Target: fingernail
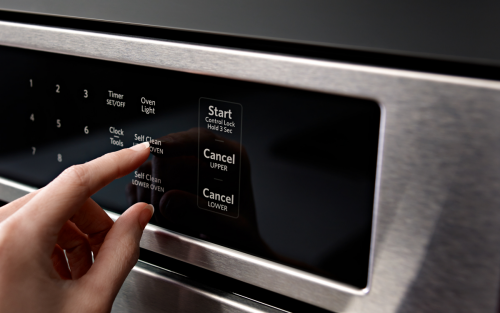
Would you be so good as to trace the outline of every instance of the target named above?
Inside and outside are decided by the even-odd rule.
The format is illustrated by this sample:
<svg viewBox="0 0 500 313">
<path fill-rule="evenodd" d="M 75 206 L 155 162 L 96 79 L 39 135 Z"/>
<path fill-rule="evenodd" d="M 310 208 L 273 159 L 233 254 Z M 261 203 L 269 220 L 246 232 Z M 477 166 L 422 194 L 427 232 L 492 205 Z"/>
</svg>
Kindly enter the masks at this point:
<svg viewBox="0 0 500 313">
<path fill-rule="evenodd" d="M 150 145 L 149 142 L 142 142 L 144 143 L 134 145 L 128 149 L 130 149 L 136 151 L 142 151 L 148 148 L 149 148 Z"/>
<path fill-rule="evenodd" d="M 145 208 L 149 209 L 151 211 L 151 215 L 155 214 L 154 213 L 154 206 L 152 204 L 148 204 Z"/>
<path fill-rule="evenodd" d="M 140 220 L 139 222 L 142 228 L 143 230 L 152 217 L 154 213 L 154 209 L 153 205 L 149 204 L 142 210 L 142 211 L 139 218 Z"/>
</svg>

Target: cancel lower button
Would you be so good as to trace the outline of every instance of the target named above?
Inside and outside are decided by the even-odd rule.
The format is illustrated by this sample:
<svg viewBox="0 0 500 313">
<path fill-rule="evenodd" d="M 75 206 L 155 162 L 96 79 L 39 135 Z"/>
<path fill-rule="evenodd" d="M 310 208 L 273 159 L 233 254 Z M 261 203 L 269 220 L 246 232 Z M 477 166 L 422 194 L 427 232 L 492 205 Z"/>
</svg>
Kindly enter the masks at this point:
<svg viewBox="0 0 500 313">
<path fill-rule="evenodd" d="M 232 217 L 237 217 L 237 212 L 234 207 L 235 199 L 234 194 L 228 194 L 220 193 L 212 191 L 208 188 L 204 188 L 202 191 L 202 194 L 206 201 L 199 201 L 199 206 L 204 209 L 208 209 L 220 213 L 227 215 L 236 215 Z"/>
</svg>

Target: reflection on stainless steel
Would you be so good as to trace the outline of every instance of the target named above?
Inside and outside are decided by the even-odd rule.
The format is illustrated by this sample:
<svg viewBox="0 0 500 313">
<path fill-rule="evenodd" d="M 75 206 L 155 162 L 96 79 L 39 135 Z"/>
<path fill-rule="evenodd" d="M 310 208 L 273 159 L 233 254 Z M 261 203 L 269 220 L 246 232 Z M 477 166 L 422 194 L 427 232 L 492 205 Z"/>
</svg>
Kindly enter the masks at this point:
<svg viewBox="0 0 500 313">
<path fill-rule="evenodd" d="M 154 225 L 148 225 L 141 241 L 141 247 L 145 247 L 149 250 L 211 270 L 215 269 L 218 273 L 250 283 L 257 286 L 277 292 L 291 286 L 300 285 L 300 288 L 290 288 L 286 290 L 288 296 L 307 302 L 303 295 L 310 296 L 309 290 L 314 290 L 316 298 L 330 304 L 338 306 L 346 304 L 350 295 L 364 295 L 367 290 L 360 290 L 331 281 L 322 277 L 310 274 L 285 266 L 198 239 L 170 231 Z M 112 219 L 116 220 L 120 215 L 111 212 L 107 212 Z"/>
<path fill-rule="evenodd" d="M 377 68 L 218 48 L 9 23 L 0 23 L 0 44 L 55 52 L 258 82 L 377 100 L 383 107 L 374 228 L 370 290 L 356 291 L 324 279 L 198 240 L 163 230 L 149 225 L 142 241 L 143 247 L 331 310 L 344 312 L 496 312 L 500 272 L 500 200 L 498 196 L 500 186 L 500 82 Z M 0 195 L 4 200 L 12 200 L 12 196 Z"/>
<path fill-rule="evenodd" d="M 217 290 L 197 283 L 191 280 L 139 261 L 125 281 L 117 296 L 112 308 L 112 312 L 120 313 L 129 312 L 145 312 L 152 313 L 156 312 L 209 313 L 240 313 L 257 313 L 262 312 L 279 313 L 283 311 L 243 298 L 233 294 Z"/>
<path fill-rule="evenodd" d="M 15 200 L 23 196 L 32 191 L 37 190 L 34 188 L 5 179 L 0 176 L 0 201 L 10 202 Z"/>
</svg>

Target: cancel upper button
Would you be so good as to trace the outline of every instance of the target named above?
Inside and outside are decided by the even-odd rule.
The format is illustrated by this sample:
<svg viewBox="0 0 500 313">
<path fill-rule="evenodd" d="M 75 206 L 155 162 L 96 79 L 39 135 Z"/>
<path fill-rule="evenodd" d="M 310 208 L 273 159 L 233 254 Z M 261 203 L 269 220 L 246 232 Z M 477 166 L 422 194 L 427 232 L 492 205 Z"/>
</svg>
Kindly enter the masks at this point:
<svg viewBox="0 0 500 313">
<path fill-rule="evenodd" d="M 209 148 L 205 149 L 203 153 L 204 157 L 211 160 L 225 162 L 223 163 L 235 164 L 235 154 L 229 155 L 230 156 L 227 155 L 211 152 Z"/>
</svg>

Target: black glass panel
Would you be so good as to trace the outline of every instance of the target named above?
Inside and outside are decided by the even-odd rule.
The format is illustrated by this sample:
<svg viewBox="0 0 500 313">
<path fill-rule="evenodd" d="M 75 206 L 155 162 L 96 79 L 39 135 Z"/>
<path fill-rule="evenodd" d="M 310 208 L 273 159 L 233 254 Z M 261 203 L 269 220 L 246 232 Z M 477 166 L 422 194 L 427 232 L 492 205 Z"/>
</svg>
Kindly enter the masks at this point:
<svg viewBox="0 0 500 313">
<path fill-rule="evenodd" d="M 149 159 L 131 174 L 113 182 L 92 197 L 105 208 L 120 213 L 133 203 L 140 201 L 152 203 L 156 210 L 151 223 L 361 288 L 367 284 L 380 114 L 379 105 L 371 101 L 233 80 L 12 48 L 0 47 L 0 129 L 3 143 L 0 149 L 0 176 L 38 187 L 44 186 L 68 166 L 85 162 L 109 152 L 149 140 L 152 153 Z"/>
</svg>

